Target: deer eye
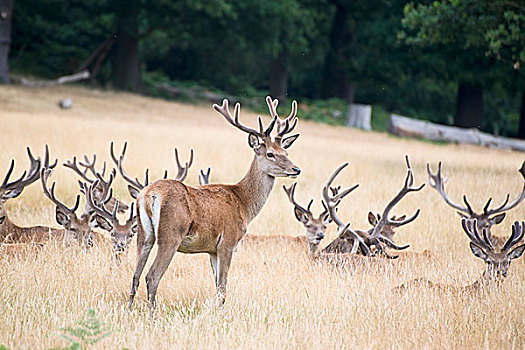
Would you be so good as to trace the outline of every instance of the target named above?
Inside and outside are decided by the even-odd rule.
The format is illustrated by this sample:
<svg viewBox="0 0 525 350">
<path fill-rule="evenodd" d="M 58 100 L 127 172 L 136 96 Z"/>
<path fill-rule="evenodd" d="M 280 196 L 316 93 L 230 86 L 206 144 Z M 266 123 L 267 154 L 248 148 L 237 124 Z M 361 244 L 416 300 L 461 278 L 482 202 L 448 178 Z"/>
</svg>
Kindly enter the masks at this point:
<svg viewBox="0 0 525 350">
<path fill-rule="evenodd" d="M 270 152 L 268 152 L 267 155 L 268 158 L 273 159 L 275 158 L 274 154 Z"/>
</svg>

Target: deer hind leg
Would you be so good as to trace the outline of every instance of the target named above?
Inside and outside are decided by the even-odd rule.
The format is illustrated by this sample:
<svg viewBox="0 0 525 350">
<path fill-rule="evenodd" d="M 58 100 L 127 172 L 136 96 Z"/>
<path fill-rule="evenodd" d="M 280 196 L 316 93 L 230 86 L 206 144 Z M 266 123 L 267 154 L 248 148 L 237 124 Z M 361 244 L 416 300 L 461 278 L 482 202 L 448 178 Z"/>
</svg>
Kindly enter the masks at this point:
<svg viewBox="0 0 525 350">
<path fill-rule="evenodd" d="M 153 226 L 152 219 L 147 214 L 143 208 L 143 200 L 142 197 L 139 206 L 139 214 L 137 218 L 137 263 L 132 282 L 128 305 L 128 309 L 131 310 L 135 295 L 139 285 L 141 275 L 143 271 L 152 248 L 156 240 L 156 233 Z"/>
</svg>

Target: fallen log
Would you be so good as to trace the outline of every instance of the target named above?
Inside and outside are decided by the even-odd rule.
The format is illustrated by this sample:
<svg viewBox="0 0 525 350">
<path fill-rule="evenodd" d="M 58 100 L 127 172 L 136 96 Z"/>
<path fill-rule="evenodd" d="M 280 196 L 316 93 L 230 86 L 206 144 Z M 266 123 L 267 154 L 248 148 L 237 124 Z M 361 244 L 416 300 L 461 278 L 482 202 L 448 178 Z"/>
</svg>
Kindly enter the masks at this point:
<svg viewBox="0 0 525 350">
<path fill-rule="evenodd" d="M 54 80 L 40 81 L 35 81 L 28 79 L 24 77 L 12 76 L 11 78 L 12 82 L 24 85 L 36 87 L 43 87 L 47 86 L 60 85 L 79 81 L 89 79 L 90 75 L 89 71 L 83 71 L 81 72 L 66 76 L 63 76 L 59 78 Z"/>
<path fill-rule="evenodd" d="M 426 121 L 413 119 L 394 114 L 391 114 L 388 130 L 392 134 L 404 137 L 410 137 L 436 141 L 440 141 L 455 142 L 461 144 L 476 144 L 491 148 L 508 149 L 525 152 L 525 140 L 514 139 L 494 135 L 482 132 L 477 129 L 468 129 L 456 127 L 437 124 Z"/>
</svg>

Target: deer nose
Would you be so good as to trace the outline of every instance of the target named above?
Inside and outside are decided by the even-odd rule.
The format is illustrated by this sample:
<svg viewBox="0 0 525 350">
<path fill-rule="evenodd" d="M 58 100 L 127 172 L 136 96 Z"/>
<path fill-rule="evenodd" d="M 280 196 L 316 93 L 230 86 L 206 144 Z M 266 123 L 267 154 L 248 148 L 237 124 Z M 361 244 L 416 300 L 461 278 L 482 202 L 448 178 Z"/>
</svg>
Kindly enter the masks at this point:
<svg viewBox="0 0 525 350">
<path fill-rule="evenodd" d="M 296 172 L 296 175 L 299 175 L 301 173 L 301 169 L 299 167 L 295 167 L 291 169 Z"/>
<path fill-rule="evenodd" d="M 324 235 L 321 231 L 318 235 L 319 239 L 323 239 L 324 237 Z"/>
</svg>

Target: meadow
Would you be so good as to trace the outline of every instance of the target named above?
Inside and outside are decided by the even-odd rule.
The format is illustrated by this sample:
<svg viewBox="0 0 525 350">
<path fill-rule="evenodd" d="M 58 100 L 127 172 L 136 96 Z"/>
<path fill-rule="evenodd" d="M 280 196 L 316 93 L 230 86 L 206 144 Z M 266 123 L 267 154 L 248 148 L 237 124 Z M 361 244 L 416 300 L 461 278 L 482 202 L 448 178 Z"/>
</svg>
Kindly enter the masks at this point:
<svg viewBox="0 0 525 350">
<path fill-rule="evenodd" d="M 125 307 L 135 263 L 135 243 L 119 266 L 115 265 L 106 246 L 86 250 L 54 244 L 22 256 L 0 256 L 0 344 L 12 349 L 42 349 L 66 347 L 69 343 L 60 336 L 60 328 L 75 325 L 91 308 L 112 332 L 92 346 L 97 349 L 218 348 L 222 349 L 325 348 L 525 348 L 525 261 L 514 262 L 502 288 L 489 294 L 465 296 L 420 290 L 398 295 L 390 289 L 416 276 L 454 285 L 468 285 L 484 271 L 484 263 L 472 255 L 458 216 L 428 184 L 421 192 L 410 194 L 395 209 L 395 214 L 412 214 L 418 207 L 422 211 L 416 221 L 399 229 L 395 239 L 400 244 L 408 243 L 415 252 L 431 249 L 434 259 L 390 264 L 385 267 L 334 267 L 312 262 L 302 250 L 281 245 L 241 246 L 234 255 L 229 277 L 226 304 L 218 308 L 208 256 L 176 254 L 158 289 L 156 317 L 149 317 L 143 276 L 133 311 L 129 312 Z M 139 178 L 148 167 L 153 178 L 159 178 L 166 168 L 173 177 L 176 172 L 172 148 L 177 147 L 184 160 L 192 147 L 196 158 L 185 183 L 196 186 L 199 169 L 212 167 L 211 183 L 235 183 L 243 177 L 253 157 L 246 135 L 230 125 L 207 104 L 189 105 L 127 94 L 74 87 L 34 89 L 3 85 L 0 89 L 0 122 L 4 129 L 0 142 L 0 177 L 5 175 L 12 158 L 16 159 L 15 178 L 28 166 L 26 147 L 30 146 L 34 154 L 42 155 L 46 143 L 60 163 L 77 156 L 97 154 L 98 161 L 109 160 L 109 143 L 115 140 L 117 149 L 127 140 L 126 171 Z M 513 199 L 521 190 L 524 182 L 518 171 L 525 156 L 521 153 L 470 146 L 435 144 L 300 120 L 297 130 L 302 134 L 289 150 L 290 158 L 303 170 L 298 180 L 278 179 L 266 205 L 247 230 L 250 234 L 301 235 L 304 228 L 295 218 L 282 186 L 297 181 L 296 200 L 304 205 L 314 197 L 314 215 L 323 210 L 320 203 L 322 187 L 334 169 L 346 160 L 351 163 L 335 180 L 346 188 L 357 183 L 361 185 L 340 204 L 339 216 L 355 228 L 368 229 L 367 212 L 380 212 L 403 184 L 406 173 L 404 154 L 410 155 L 417 185 L 427 181 L 426 163 L 443 162 L 449 196 L 458 203 L 464 193 L 478 211 L 490 196 L 499 204 L 509 192 Z M 57 227 L 53 205 L 43 194 L 39 181 L 24 190 L 21 196 L 6 204 L 10 219 L 21 226 L 42 225 Z M 71 206 L 78 192 L 77 175 L 60 164 L 50 179 L 57 182 L 57 197 Z M 524 203 L 508 213 L 505 221 L 491 230 L 497 235 L 509 235 L 512 223 L 525 217 Z M 131 203 L 124 181 L 118 177 L 115 186 L 117 198 Z M 241 122 L 255 127 L 256 114 L 241 109 Z M 59 110 L 57 100 L 72 97 L 74 106 L 71 110 Z M 330 224 L 323 246 L 336 237 L 335 225 Z M 278 110 L 284 117 L 290 112 L 287 105 Z"/>
</svg>

